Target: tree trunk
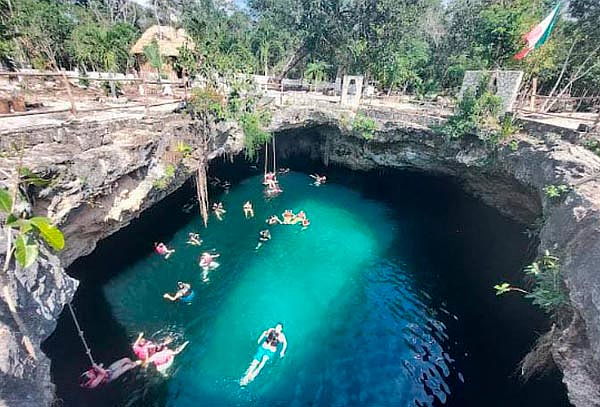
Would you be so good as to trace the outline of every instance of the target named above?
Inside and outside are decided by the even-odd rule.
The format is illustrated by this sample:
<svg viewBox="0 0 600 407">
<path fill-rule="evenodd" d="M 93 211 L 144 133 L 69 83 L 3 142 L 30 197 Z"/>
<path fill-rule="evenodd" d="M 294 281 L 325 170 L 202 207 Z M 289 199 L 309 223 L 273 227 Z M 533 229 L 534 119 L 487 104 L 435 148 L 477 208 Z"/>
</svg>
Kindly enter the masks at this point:
<svg viewBox="0 0 600 407">
<path fill-rule="evenodd" d="M 576 44 L 575 40 L 571 46 L 562 67 L 561 72 L 556 82 L 541 109 L 541 112 L 546 112 L 547 107 L 549 102 L 555 91 L 556 91 L 562 80 L 572 52 Z"/>
<path fill-rule="evenodd" d="M 297 49 L 293 56 L 287 61 L 283 68 L 281 73 L 278 75 L 278 79 L 280 80 L 286 77 L 287 74 L 300 62 L 308 55 L 308 51 L 305 45 L 303 45 Z"/>
</svg>

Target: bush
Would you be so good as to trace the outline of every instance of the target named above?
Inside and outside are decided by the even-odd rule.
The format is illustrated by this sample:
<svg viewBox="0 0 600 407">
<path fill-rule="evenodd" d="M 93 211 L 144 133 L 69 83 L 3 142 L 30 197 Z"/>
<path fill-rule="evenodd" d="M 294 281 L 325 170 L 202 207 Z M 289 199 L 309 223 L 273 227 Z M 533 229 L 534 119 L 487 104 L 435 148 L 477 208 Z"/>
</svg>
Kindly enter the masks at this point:
<svg viewBox="0 0 600 407">
<path fill-rule="evenodd" d="M 245 148 L 246 156 L 251 160 L 256 157 L 256 152 L 260 146 L 270 141 L 272 134 L 264 130 L 264 127 L 268 125 L 270 121 L 270 117 L 266 114 L 258 112 L 253 112 L 251 113 L 243 113 L 240 118 L 239 122 L 243 130 L 245 138 Z"/>
<path fill-rule="evenodd" d="M 568 193 L 569 189 L 570 189 L 568 185 L 560 184 L 562 185 L 548 185 L 543 188 L 543 190 L 546 196 L 551 199 L 558 199 L 562 197 L 566 194 Z"/>
<path fill-rule="evenodd" d="M 371 118 L 359 113 L 357 114 L 352 123 L 352 129 L 354 133 L 360 136 L 366 140 L 372 139 L 377 128 L 375 121 Z"/>
<path fill-rule="evenodd" d="M 209 86 L 206 87 L 194 89 L 187 107 L 187 112 L 196 117 L 203 116 L 211 117 L 218 121 L 224 120 L 226 118 L 225 101 L 225 97 L 214 88 Z"/>
<path fill-rule="evenodd" d="M 169 164 L 165 166 L 165 167 L 163 176 L 162 176 L 153 182 L 154 187 L 160 190 L 165 190 L 168 186 L 174 177 L 176 172 L 176 169 L 174 165 L 170 164 Z"/>
<path fill-rule="evenodd" d="M 476 135 L 482 140 L 496 144 L 503 136 L 499 121 L 499 117 L 501 110 L 502 99 L 488 90 L 487 79 L 484 78 L 475 90 L 468 89 L 464 93 L 458 104 L 454 115 L 451 116 L 445 124 L 437 129 L 438 132 L 446 137 L 450 140 L 454 140 L 462 138 L 468 135 Z"/>
</svg>

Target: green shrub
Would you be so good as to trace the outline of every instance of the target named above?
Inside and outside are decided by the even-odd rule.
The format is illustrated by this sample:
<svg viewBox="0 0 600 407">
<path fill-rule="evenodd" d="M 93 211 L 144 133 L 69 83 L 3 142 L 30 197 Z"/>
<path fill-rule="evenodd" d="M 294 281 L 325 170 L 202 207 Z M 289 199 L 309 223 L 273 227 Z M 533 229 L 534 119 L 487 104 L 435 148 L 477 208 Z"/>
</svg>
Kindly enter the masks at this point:
<svg viewBox="0 0 600 407">
<path fill-rule="evenodd" d="M 600 156 L 600 141 L 599 141 L 595 139 L 589 139 L 585 141 L 584 140 L 583 146 L 587 149 L 591 151 L 595 154 L 599 156 Z"/>
<path fill-rule="evenodd" d="M 474 90 L 467 89 L 458 103 L 454 115 L 450 116 L 445 124 L 434 130 L 443 135 L 450 140 L 456 140 L 464 137 L 468 135 L 476 135 L 482 140 L 496 144 L 503 136 L 499 120 L 501 111 L 502 99 L 488 90 L 488 79 L 484 78 Z"/>
<path fill-rule="evenodd" d="M 270 118 L 267 114 L 258 112 L 253 112 L 251 113 L 243 113 L 240 118 L 239 122 L 243 130 L 245 138 L 245 152 L 247 157 L 252 160 L 256 157 L 256 152 L 260 146 L 270 141 L 272 134 L 263 129 L 270 123 Z"/>
<path fill-rule="evenodd" d="M 190 156 L 193 150 L 191 146 L 183 141 L 179 141 L 176 146 L 176 151 L 186 157 Z"/>
<path fill-rule="evenodd" d="M 156 189 L 160 190 L 164 190 L 167 188 L 174 177 L 176 172 L 175 166 L 171 164 L 165 165 L 164 173 L 161 177 L 155 180 L 153 184 Z"/>
<path fill-rule="evenodd" d="M 549 184 L 551 185 L 546 185 L 543 189 L 544 192 L 547 197 L 551 199 L 557 199 L 562 197 L 569 192 L 570 189 L 568 185 L 560 184 L 562 185 L 555 185 Z"/>
<path fill-rule="evenodd" d="M 220 121 L 226 119 L 225 97 L 214 88 L 209 86 L 202 88 L 197 88 L 193 90 L 190 100 L 187 106 L 188 113 L 195 117 L 201 117 L 212 118 L 216 121 Z"/>
<path fill-rule="evenodd" d="M 352 129 L 354 133 L 360 136 L 366 140 L 371 140 L 374 136 L 374 134 L 377 128 L 375 120 L 364 115 L 359 113 L 357 114 L 352 123 Z"/>
<path fill-rule="evenodd" d="M 531 299 L 533 304 L 539 307 L 546 312 L 553 314 L 557 312 L 567 304 L 567 296 L 564 283 L 561 276 L 559 258 L 545 251 L 544 255 L 539 259 L 528 266 L 524 270 L 527 276 L 531 278 L 532 284 L 532 289 L 528 291 L 505 282 L 495 285 L 496 295 L 502 295 L 512 291 L 523 293 L 526 298 Z"/>
</svg>

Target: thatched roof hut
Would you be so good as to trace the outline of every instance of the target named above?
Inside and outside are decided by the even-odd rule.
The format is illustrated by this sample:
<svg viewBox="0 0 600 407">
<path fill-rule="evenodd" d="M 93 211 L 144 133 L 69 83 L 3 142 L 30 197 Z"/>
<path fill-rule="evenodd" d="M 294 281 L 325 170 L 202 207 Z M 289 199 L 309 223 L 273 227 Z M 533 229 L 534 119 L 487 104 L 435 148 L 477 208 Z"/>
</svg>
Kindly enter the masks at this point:
<svg viewBox="0 0 600 407">
<path fill-rule="evenodd" d="M 131 54 L 140 55 L 144 53 L 144 47 L 152 43 L 156 38 L 160 51 L 161 55 L 168 57 L 178 57 L 179 53 L 178 49 L 185 45 L 190 49 L 194 49 L 194 45 L 191 39 L 187 34 L 184 29 L 179 29 L 169 26 L 165 26 L 153 25 L 145 31 L 131 49 Z"/>
</svg>

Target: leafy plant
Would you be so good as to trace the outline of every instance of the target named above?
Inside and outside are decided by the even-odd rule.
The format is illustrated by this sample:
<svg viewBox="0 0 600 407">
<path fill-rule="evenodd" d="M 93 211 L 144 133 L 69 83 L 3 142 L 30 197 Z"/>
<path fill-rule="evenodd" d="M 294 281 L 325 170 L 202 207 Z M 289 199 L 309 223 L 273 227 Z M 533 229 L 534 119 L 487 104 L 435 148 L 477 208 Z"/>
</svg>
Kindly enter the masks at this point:
<svg viewBox="0 0 600 407">
<path fill-rule="evenodd" d="M 21 217 L 20 214 L 15 213 L 15 208 L 17 204 L 15 200 L 8 190 L 0 188 L 0 211 L 6 215 L 6 219 L 4 225 L 4 231 L 11 234 L 16 232 L 14 247 L 10 248 L 6 258 L 9 263 L 12 254 L 11 250 L 14 250 L 15 259 L 21 267 L 26 268 L 32 265 L 38 257 L 39 249 L 39 243 L 42 241 L 55 250 L 59 251 L 63 249 L 65 244 L 64 237 L 61 231 L 55 226 L 51 222 L 48 218 L 38 216 L 29 218 Z"/>
<path fill-rule="evenodd" d="M 352 123 L 352 129 L 355 134 L 359 135 L 366 140 L 371 140 L 374 136 L 377 126 L 374 119 L 371 118 L 359 113 L 357 114 Z"/>
<path fill-rule="evenodd" d="M 509 147 L 513 152 L 517 151 L 519 147 L 519 143 L 518 140 L 511 140 L 509 143 Z"/>
<path fill-rule="evenodd" d="M 160 190 L 165 190 L 168 186 L 174 177 L 176 172 L 175 166 L 171 164 L 167 164 L 164 169 L 164 174 L 153 182 L 154 187 Z"/>
<path fill-rule="evenodd" d="M 155 38 L 151 43 L 147 45 L 143 48 L 143 52 L 150 65 L 155 69 L 156 69 L 159 76 L 160 77 L 163 64 L 163 58 L 161 54 L 159 44 Z"/>
<path fill-rule="evenodd" d="M 270 141 L 272 134 L 263 129 L 269 124 L 270 118 L 266 115 L 255 112 L 250 113 L 245 113 L 241 115 L 239 122 L 244 132 L 245 140 L 245 152 L 247 157 L 251 160 L 256 157 L 256 152 L 260 146 Z"/>
<path fill-rule="evenodd" d="M 584 140 L 583 146 L 587 149 L 591 151 L 595 154 L 599 156 L 600 156 L 600 141 L 599 141 L 595 139 L 589 139 L 585 141 Z"/>
<path fill-rule="evenodd" d="M 192 95 L 187 107 L 187 111 L 193 116 L 196 117 L 203 116 L 210 117 L 214 120 L 219 121 L 226 119 L 226 112 L 225 107 L 226 105 L 224 96 L 213 87 L 209 86 L 202 88 L 197 88 L 193 90 Z"/>
<path fill-rule="evenodd" d="M 548 313 L 554 313 L 567 304 L 567 297 L 564 284 L 561 277 L 559 258 L 555 256 L 551 255 L 549 251 L 545 251 L 544 255 L 539 259 L 528 266 L 524 270 L 527 276 L 531 278 L 533 287 L 530 291 L 510 285 L 509 283 L 503 282 L 494 286 L 497 295 L 499 296 L 513 291 L 523 293 L 526 298 L 531 299 L 533 304 L 539 307 Z"/>
<path fill-rule="evenodd" d="M 191 146 L 183 141 L 179 141 L 176 145 L 176 150 L 177 152 L 182 154 L 184 158 L 190 156 L 193 150 Z"/>
<path fill-rule="evenodd" d="M 568 185 L 561 184 L 559 185 L 554 185 L 550 184 L 552 185 L 546 185 L 543 189 L 544 192 L 547 197 L 551 199 L 556 199 L 560 198 L 564 195 L 569 192 L 570 189 Z"/>
</svg>

